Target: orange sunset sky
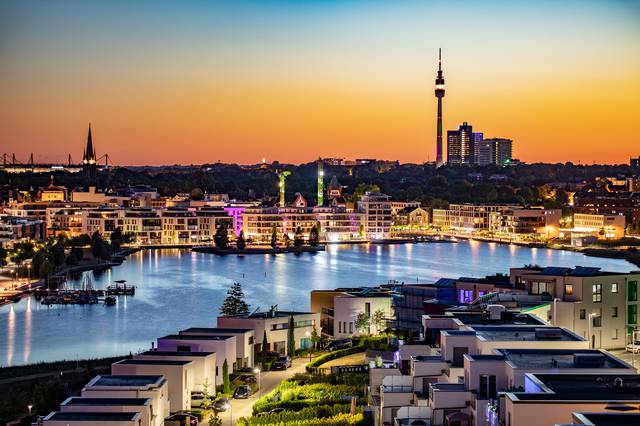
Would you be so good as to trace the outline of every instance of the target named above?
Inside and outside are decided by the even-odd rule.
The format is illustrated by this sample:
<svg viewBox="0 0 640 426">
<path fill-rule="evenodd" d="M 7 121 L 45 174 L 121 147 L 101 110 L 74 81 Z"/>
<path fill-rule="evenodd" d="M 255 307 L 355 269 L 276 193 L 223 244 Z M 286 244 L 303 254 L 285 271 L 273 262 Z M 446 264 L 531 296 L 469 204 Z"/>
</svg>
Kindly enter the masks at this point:
<svg viewBox="0 0 640 426">
<path fill-rule="evenodd" d="M 528 162 L 625 163 L 640 151 L 640 1 L 435 2 L 425 1 L 328 1 L 104 2 L 63 0 L 54 2 L 0 1 L 0 148 L 24 162 L 32 151 L 37 162 L 65 161 L 69 152 L 79 162 L 89 121 L 92 125 L 94 141 L 99 156 L 107 152 L 116 164 L 196 164 L 214 161 L 256 163 L 263 158 L 285 162 L 307 162 L 319 157 L 371 157 L 420 163 L 435 158 L 436 100 L 433 93 L 438 47 L 442 47 L 445 73 L 444 126 L 446 132 L 466 120 L 487 137 L 505 137 L 514 139 L 514 156 Z"/>
</svg>

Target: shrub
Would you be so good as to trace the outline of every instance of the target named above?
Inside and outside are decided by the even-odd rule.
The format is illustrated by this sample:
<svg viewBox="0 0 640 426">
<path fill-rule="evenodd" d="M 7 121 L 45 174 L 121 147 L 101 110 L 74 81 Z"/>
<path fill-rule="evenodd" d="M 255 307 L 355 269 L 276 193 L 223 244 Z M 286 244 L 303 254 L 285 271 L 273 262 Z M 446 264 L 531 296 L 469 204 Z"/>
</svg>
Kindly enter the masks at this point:
<svg viewBox="0 0 640 426">
<path fill-rule="evenodd" d="M 307 372 L 312 373 L 317 372 L 317 367 L 327 362 L 344 356 L 366 351 L 364 345 L 358 345 L 350 348 L 332 351 L 318 357 L 314 359 L 314 360 L 307 364 L 306 368 Z"/>
<path fill-rule="evenodd" d="M 345 396 L 352 395 L 360 396 L 362 394 L 361 387 L 342 384 L 319 383 L 309 384 L 300 384 L 294 381 L 288 380 L 278 385 L 273 391 L 259 399 L 253 406 L 253 411 L 254 415 L 261 412 L 269 411 L 275 408 L 282 408 L 289 410 L 297 411 L 309 406 L 314 406 L 320 404 L 334 404 L 343 403 Z"/>
<path fill-rule="evenodd" d="M 266 414 L 259 416 L 248 418 L 242 418 L 238 421 L 238 425 L 245 426 L 278 425 L 293 425 L 300 421 L 305 422 L 313 420 L 319 420 L 323 421 L 328 420 L 335 421 L 336 417 L 342 414 L 346 414 L 350 412 L 350 404 L 337 404 L 335 405 L 318 405 L 303 408 L 297 411 L 286 411 L 274 414 Z M 357 407 L 356 416 L 361 413 L 361 409 Z M 317 423 L 301 423 L 305 425 L 310 424 L 314 425 Z M 321 423 L 320 424 L 336 424 L 334 423 Z M 344 423 L 347 424 L 358 424 L 356 423 Z M 339 419 L 344 419 L 342 415 Z"/>
</svg>

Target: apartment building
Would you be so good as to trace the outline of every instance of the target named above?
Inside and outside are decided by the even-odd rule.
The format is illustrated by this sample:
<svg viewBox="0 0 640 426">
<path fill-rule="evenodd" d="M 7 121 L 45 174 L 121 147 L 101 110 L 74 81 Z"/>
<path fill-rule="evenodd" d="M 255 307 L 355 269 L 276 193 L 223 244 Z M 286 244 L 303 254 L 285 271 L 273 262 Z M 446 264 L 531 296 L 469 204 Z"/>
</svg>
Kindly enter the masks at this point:
<svg viewBox="0 0 640 426">
<path fill-rule="evenodd" d="M 216 383 L 222 383 L 223 366 L 226 359 L 229 373 L 236 371 L 236 349 L 237 345 L 235 336 L 230 335 L 224 336 L 202 335 L 183 335 L 173 334 L 157 338 L 157 345 L 158 351 L 173 352 L 212 352 L 216 354 Z"/>
<path fill-rule="evenodd" d="M 315 207 L 313 210 L 316 216 L 317 222 L 320 226 L 320 239 L 329 242 L 350 241 L 363 239 L 364 215 L 361 213 L 349 211 L 344 207 Z"/>
<path fill-rule="evenodd" d="M 311 335 L 314 328 L 319 335 L 320 331 L 320 313 L 306 312 L 281 311 L 275 305 L 267 312 L 257 312 L 242 316 L 218 316 L 217 321 L 217 328 L 246 329 L 253 329 L 255 338 L 254 353 L 262 351 L 263 338 L 266 330 L 268 350 L 275 351 L 285 355 L 287 350 L 288 332 L 290 318 L 293 316 L 295 349 L 311 348 Z"/>
<path fill-rule="evenodd" d="M 87 412 L 52 412 L 42 419 L 42 426 L 134 426 L 140 426 L 143 420 L 141 414 L 137 412 L 103 412 L 99 413 Z"/>
<path fill-rule="evenodd" d="M 190 336 L 206 335 L 215 336 L 235 336 L 236 340 L 236 359 L 235 361 L 236 369 L 249 368 L 254 368 L 254 351 L 253 346 L 255 342 L 255 333 L 253 329 L 241 328 L 224 328 L 202 327 L 194 327 L 179 331 L 179 335 Z"/>
<path fill-rule="evenodd" d="M 558 238 L 560 230 L 560 221 L 562 214 L 561 209 L 535 209 L 514 208 L 507 209 L 499 213 L 494 213 L 490 219 L 490 230 L 495 233 L 516 234 L 534 234 L 542 236 L 546 238 Z"/>
<path fill-rule="evenodd" d="M 624 237 L 626 224 L 625 216 L 621 215 L 592 214 L 580 213 L 575 213 L 573 217 L 574 222 L 572 231 L 583 233 L 587 233 L 594 236 L 599 239 L 619 239 Z"/>
<path fill-rule="evenodd" d="M 377 288 L 355 288 L 351 289 L 321 290 L 312 290 L 310 297 L 311 311 L 320 312 L 322 333 L 337 338 L 343 338 L 363 334 L 377 335 L 387 328 L 387 321 L 394 317 L 393 302 L 394 292 Z M 367 329 L 361 330 L 356 329 L 356 322 L 359 315 L 364 313 L 371 319 L 377 311 L 382 312 L 384 320 L 383 324 L 375 324 L 371 321 Z"/>
<path fill-rule="evenodd" d="M 151 403 L 150 407 L 151 413 L 151 426 L 163 426 L 164 420 L 170 413 L 168 384 L 166 377 L 155 375 L 150 376 L 132 375 L 98 375 L 85 385 L 81 392 L 81 398 L 147 398 L 151 399 Z"/>
<path fill-rule="evenodd" d="M 151 415 L 152 398 L 97 398 L 69 397 L 60 404 L 59 412 L 64 413 L 138 413 L 140 416 L 138 426 L 151 426 L 152 422 Z"/>
<path fill-rule="evenodd" d="M 209 393 L 215 395 L 216 383 L 216 362 L 217 354 L 213 352 L 168 351 L 152 350 L 133 355 L 133 359 L 138 360 L 163 360 L 190 361 L 193 368 L 193 384 L 196 391 L 203 391 L 205 384 L 208 385 Z"/>
<path fill-rule="evenodd" d="M 555 325 L 568 328 L 591 341 L 591 347 L 596 348 L 612 349 L 625 347 L 628 335 L 638 324 L 638 282 L 640 282 L 640 271 L 629 273 L 618 273 L 602 271 L 598 268 L 577 267 L 573 268 L 549 267 L 545 268 L 515 268 L 510 270 L 510 281 L 514 287 L 524 289 L 528 295 L 538 297 L 550 305 L 549 320 Z"/>
<path fill-rule="evenodd" d="M 510 391 L 500 398 L 500 411 L 496 410 L 505 426 L 543 426 L 556 424 L 611 425 L 639 424 L 640 420 L 640 376 L 636 374 L 626 374 L 622 375 L 604 370 L 596 373 L 570 374 L 558 374 L 526 373 L 524 379 L 524 384 L 520 391 Z M 594 423 L 595 419 L 592 415 L 574 415 L 576 411 L 595 413 L 603 420 Z M 626 420 L 633 420 L 629 424 Z M 585 422 L 588 418 L 592 421 Z M 622 413 L 623 417 L 618 417 Z"/>
<path fill-rule="evenodd" d="M 164 376 L 168 382 L 168 386 L 170 409 L 171 413 L 191 409 L 191 391 L 196 391 L 193 363 L 189 360 L 161 359 L 149 360 L 151 359 L 125 359 L 112 364 L 111 371 L 113 375 L 125 375 L 140 376 L 159 375 Z"/>
<path fill-rule="evenodd" d="M 358 211 L 364 214 L 364 233 L 367 239 L 372 240 L 380 240 L 389 238 L 392 222 L 391 205 L 390 196 L 376 192 L 366 192 L 358 202 Z"/>
</svg>

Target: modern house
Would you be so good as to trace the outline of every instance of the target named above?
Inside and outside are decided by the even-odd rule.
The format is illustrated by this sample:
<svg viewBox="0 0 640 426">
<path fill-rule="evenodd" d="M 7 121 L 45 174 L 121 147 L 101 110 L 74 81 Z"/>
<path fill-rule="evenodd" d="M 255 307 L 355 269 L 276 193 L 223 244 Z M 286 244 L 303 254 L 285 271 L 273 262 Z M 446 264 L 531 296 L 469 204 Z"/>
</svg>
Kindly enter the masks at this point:
<svg viewBox="0 0 640 426">
<path fill-rule="evenodd" d="M 74 397 L 70 397 L 60 404 L 60 413 L 140 413 L 140 421 L 139 426 L 151 426 L 151 414 L 152 398 L 96 398 Z"/>
<path fill-rule="evenodd" d="M 255 333 L 253 329 L 243 328 L 235 328 L 194 327 L 179 331 L 179 335 L 188 336 L 196 336 L 200 335 L 211 336 L 234 336 L 236 339 L 236 352 L 235 369 L 250 368 L 254 368 L 254 352 L 253 348 L 255 340 Z"/>
<path fill-rule="evenodd" d="M 216 353 L 212 352 L 160 351 L 156 350 L 151 350 L 134 355 L 132 359 L 141 360 L 163 360 L 190 361 L 193 367 L 194 387 L 195 391 L 203 391 L 204 385 L 207 384 L 209 393 L 215 396 L 216 384 Z"/>
<path fill-rule="evenodd" d="M 140 413 L 136 412 L 107 412 L 103 413 L 81 412 L 52 412 L 42 419 L 43 426 L 139 426 L 142 421 Z"/>
</svg>

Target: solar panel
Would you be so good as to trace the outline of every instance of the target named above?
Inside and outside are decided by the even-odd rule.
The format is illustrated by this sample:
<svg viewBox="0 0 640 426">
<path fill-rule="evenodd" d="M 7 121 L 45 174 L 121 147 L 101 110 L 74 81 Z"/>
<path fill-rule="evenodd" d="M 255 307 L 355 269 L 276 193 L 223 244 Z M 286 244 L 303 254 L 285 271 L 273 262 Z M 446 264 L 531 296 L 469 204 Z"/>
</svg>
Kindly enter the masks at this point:
<svg viewBox="0 0 640 426">
<path fill-rule="evenodd" d="M 540 275 L 565 275 L 572 270 L 570 269 L 572 268 L 560 267 L 545 267 L 540 273 Z"/>
<path fill-rule="evenodd" d="M 572 272 L 571 271 L 570 275 L 577 276 L 592 276 L 596 275 L 600 272 L 601 268 L 595 267 L 588 267 L 576 266 Z"/>
</svg>

